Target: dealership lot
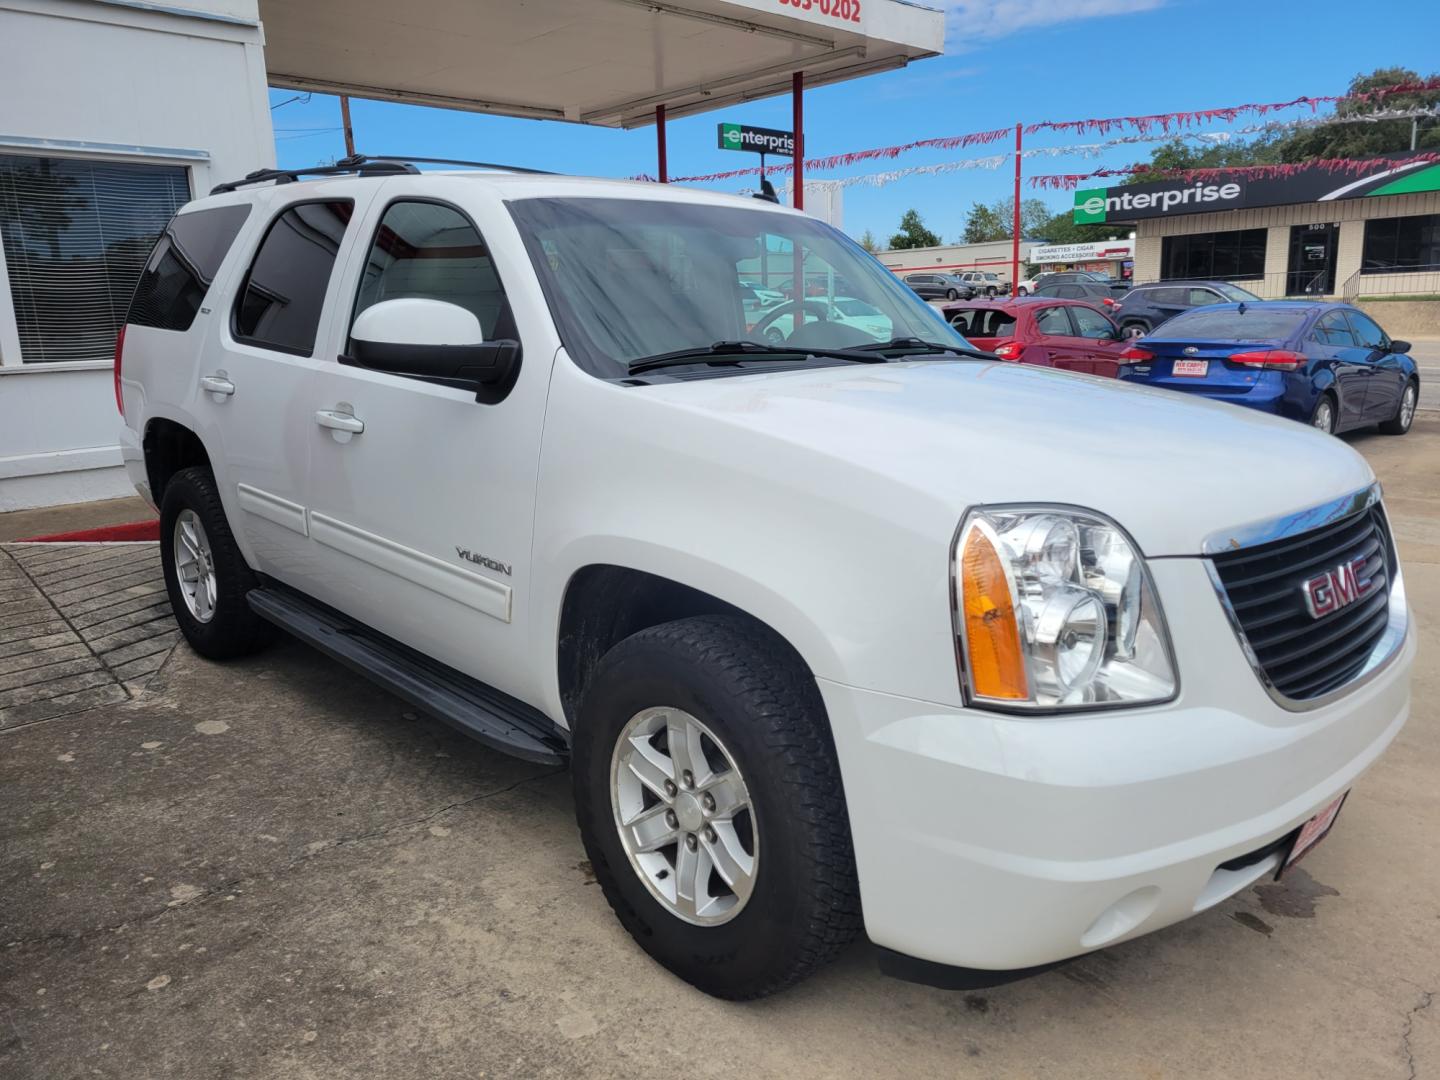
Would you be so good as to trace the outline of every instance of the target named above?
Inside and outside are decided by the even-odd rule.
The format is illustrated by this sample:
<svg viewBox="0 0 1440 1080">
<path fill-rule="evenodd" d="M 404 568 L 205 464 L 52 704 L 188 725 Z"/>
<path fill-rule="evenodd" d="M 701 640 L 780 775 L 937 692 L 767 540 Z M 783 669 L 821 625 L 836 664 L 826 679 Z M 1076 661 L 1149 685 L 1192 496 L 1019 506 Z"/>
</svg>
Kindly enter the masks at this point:
<svg viewBox="0 0 1440 1080">
<path fill-rule="evenodd" d="M 369 1077 L 931 1075 L 1099 1077 L 1238 1076 L 1424 1077 L 1440 1070 L 1434 925 L 1439 917 L 1440 711 L 1440 500 L 1432 481 L 1440 450 L 1440 416 L 1425 412 L 1408 438 L 1351 437 L 1384 480 L 1421 640 L 1412 719 L 1397 743 L 1357 788 L 1335 831 L 1288 882 L 1247 891 L 1193 920 L 1014 985 L 961 995 L 882 979 L 865 944 L 792 992 L 751 1005 L 706 999 L 646 959 L 610 915 L 583 859 L 566 775 L 513 761 L 459 738 L 294 642 L 242 663 L 216 666 L 171 643 L 163 611 L 141 620 L 156 581 L 151 548 L 0 548 L 0 665 L 0 1076 L 24 1078 L 70 1075 L 177 1077 L 365 1075 Z M 82 643 L 62 694 L 23 676 L 37 620 L 46 638 L 76 630 Z M 111 608 L 120 613 L 110 637 L 79 627 Z"/>
</svg>

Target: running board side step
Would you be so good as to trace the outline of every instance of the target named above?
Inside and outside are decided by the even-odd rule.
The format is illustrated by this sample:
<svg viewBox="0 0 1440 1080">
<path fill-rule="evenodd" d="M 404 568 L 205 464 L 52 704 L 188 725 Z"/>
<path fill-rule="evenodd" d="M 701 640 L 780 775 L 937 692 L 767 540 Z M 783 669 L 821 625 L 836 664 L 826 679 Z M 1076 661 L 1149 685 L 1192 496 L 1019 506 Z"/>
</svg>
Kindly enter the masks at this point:
<svg viewBox="0 0 1440 1080">
<path fill-rule="evenodd" d="M 264 586 L 247 593 L 248 604 L 256 614 L 336 660 L 385 689 L 484 744 L 517 758 L 541 764 L 563 764 L 569 755 L 566 735 L 538 710 L 361 625 L 327 607 L 282 587 Z"/>
</svg>

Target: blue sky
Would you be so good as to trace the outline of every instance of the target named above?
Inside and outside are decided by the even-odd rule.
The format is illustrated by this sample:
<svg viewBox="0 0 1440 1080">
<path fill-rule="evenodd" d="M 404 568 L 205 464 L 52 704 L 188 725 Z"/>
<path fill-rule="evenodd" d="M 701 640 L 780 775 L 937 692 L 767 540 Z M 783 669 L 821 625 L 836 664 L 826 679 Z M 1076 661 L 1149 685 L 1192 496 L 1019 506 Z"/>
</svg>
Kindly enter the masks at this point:
<svg viewBox="0 0 1440 1080">
<path fill-rule="evenodd" d="M 1030 122 L 1178 111 L 1341 93 L 1354 74 L 1399 64 L 1429 75 L 1440 70 L 1440 4 L 1432 0 L 1288 0 L 951 0 L 947 10 L 947 54 L 898 71 L 806 92 L 807 156 L 813 157 Z M 352 115 L 359 151 L 503 161 L 560 171 L 619 177 L 655 170 L 654 128 L 627 131 L 504 118 L 354 99 Z M 971 203 L 1008 196 L 1014 177 L 1004 168 L 908 178 L 879 189 L 856 185 L 845 190 L 844 228 L 857 237 L 868 228 L 883 242 L 910 206 L 947 242 L 960 235 Z M 719 119 L 789 129 L 789 96 L 674 121 L 667 128 L 672 175 L 709 173 L 753 163 L 748 157 L 715 149 L 715 125 Z M 280 164 L 294 167 L 343 155 L 338 100 L 319 95 L 273 111 Z M 1105 157 L 1028 158 L 1026 172 L 1078 172 L 1147 158 L 1148 144 L 1108 151 Z M 918 152 L 823 175 L 833 177 L 990 155 L 1004 147 Z M 1102 142 L 1098 134 L 1035 135 L 1027 146 Z M 1035 192 L 1026 185 L 1023 195 L 1042 197 L 1057 210 L 1069 202 L 1068 194 Z M 290 91 L 271 90 L 272 106 L 294 96 Z M 1309 113 L 1296 108 L 1276 116 L 1289 119 Z M 734 191 L 741 185 L 732 181 L 709 186 Z"/>
</svg>

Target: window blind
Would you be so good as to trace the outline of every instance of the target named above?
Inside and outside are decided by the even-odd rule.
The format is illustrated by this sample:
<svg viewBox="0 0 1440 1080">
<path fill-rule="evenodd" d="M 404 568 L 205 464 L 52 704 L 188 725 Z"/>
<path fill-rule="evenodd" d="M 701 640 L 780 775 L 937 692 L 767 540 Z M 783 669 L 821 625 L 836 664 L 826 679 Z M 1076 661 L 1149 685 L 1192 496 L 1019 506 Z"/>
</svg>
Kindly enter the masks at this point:
<svg viewBox="0 0 1440 1080">
<path fill-rule="evenodd" d="M 0 227 L 23 362 L 34 363 L 108 359 L 113 356 L 115 338 L 151 248 L 173 213 L 191 197 L 185 167 L 0 154 Z"/>
</svg>

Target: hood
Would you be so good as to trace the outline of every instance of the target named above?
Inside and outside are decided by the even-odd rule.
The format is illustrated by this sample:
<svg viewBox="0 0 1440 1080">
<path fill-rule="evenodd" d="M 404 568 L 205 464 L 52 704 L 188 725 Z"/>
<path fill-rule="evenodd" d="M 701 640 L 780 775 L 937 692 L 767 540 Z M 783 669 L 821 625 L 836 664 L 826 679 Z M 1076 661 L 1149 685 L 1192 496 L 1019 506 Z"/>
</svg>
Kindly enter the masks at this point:
<svg viewBox="0 0 1440 1080">
<path fill-rule="evenodd" d="M 902 486 L 926 500 L 941 500 L 955 523 L 968 506 L 986 503 L 1045 502 L 1083 506 L 1109 516 L 1132 534 L 1147 557 L 1198 555 L 1207 535 L 1303 510 L 1367 486 L 1375 479 L 1366 461 L 1343 442 L 1296 422 L 1166 391 L 1040 367 L 1002 363 L 921 361 L 762 373 L 655 385 L 644 391 L 683 411 L 690 432 L 716 423 L 742 430 L 753 447 L 760 442 L 773 470 L 792 470 L 800 483 L 830 483 L 849 472 Z M 713 447 L 722 454 L 729 441 L 708 432 L 688 445 Z M 817 454 L 842 468 L 814 468 Z M 874 491 L 874 485 L 857 483 L 851 489 Z"/>
</svg>

